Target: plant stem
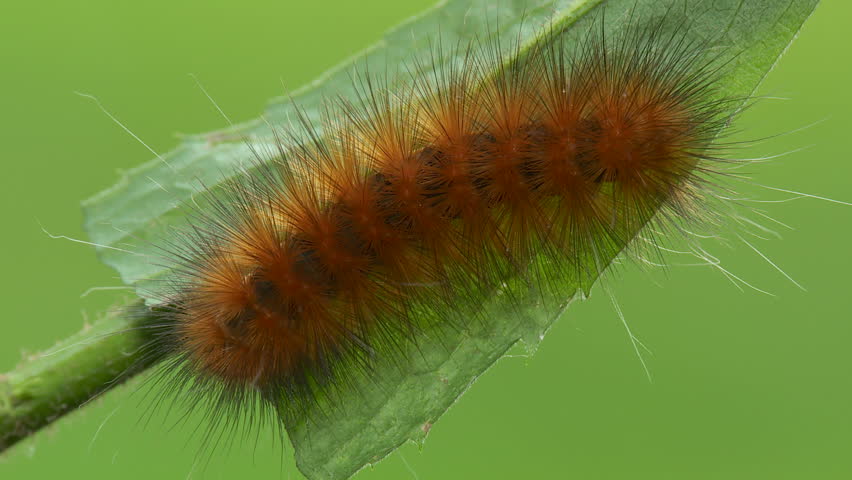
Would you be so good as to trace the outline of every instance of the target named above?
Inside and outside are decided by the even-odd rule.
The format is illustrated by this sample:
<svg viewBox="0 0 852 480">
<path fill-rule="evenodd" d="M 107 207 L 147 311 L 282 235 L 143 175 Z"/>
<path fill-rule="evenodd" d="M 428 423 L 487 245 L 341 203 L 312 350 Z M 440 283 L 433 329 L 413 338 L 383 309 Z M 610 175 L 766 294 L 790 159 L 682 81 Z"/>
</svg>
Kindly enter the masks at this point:
<svg viewBox="0 0 852 480">
<path fill-rule="evenodd" d="M 151 330 L 143 327 L 152 321 L 151 317 L 128 314 L 132 308 L 138 309 L 142 302 L 137 302 L 108 315 L 74 335 L 62 341 L 46 352 L 30 355 L 12 371 L 0 375 L 0 448 L 1 452 L 99 395 L 121 384 L 159 360 L 158 355 L 152 355 L 143 347 L 154 338 Z"/>
</svg>

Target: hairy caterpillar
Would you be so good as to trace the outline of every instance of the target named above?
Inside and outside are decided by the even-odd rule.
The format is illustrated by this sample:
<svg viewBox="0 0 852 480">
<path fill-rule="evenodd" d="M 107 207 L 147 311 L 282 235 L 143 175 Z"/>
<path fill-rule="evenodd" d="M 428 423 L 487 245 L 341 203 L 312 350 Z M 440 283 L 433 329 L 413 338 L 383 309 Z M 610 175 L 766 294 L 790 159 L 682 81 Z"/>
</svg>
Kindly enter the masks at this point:
<svg viewBox="0 0 852 480">
<path fill-rule="evenodd" d="M 213 404 L 231 401 L 266 404 L 277 416 L 303 415 L 306 407 L 353 378 L 359 368 L 369 375 L 374 363 L 409 354 L 405 344 L 432 329 L 465 328 L 464 319 L 478 316 L 483 301 L 498 294 L 522 300 L 533 285 L 553 296 L 566 282 L 580 284 L 598 274 L 608 262 L 655 215 L 689 223 L 704 215 L 695 203 L 714 162 L 722 162 L 710 145 L 742 99 L 716 99 L 717 66 L 703 57 L 707 45 L 686 41 L 677 28 L 668 34 L 659 19 L 606 40 L 594 31 L 569 58 L 564 44 L 557 39 L 507 65 L 503 55 L 473 46 L 459 70 L 429 71 L 409 91 L 393 92 L 364 80 L 355 102 L 329 106 L 318 132 L 304 119 L 305 134 L 281 142 L 296 145 L 224 185 L 224 193 L 198 212 L 180 244 L 166 249 L 179 261 L 173 290 L 163 295 L 157 326 L 172 367 L 184 368 L 195 395 L 209 389 Z"/>
</svg>

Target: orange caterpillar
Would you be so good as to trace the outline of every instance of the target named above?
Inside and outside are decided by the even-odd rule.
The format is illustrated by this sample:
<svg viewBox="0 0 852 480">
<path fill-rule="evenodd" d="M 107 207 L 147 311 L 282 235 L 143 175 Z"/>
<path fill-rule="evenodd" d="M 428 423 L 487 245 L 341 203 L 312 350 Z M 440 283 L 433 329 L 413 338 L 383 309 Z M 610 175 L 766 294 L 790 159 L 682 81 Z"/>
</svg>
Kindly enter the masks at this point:
<svg viewBox="0 0 852 480">
<path fill-rule="evenodd" d="M 505 285 L 515 278 L 547 288 L 554 277 L 591 278 L 654 217 L 693 220 L 700 184 L 714 157 L 711 143 L 733 113 L 734 103 L 718 99 L 713 86 L 719 70 L 699 45 L 656 26 L 628 30 L 608 42 L 595 30 L 570 54 L 558 39 L 508 65 L 496 48 L 470 47 L 464 65 L 429 72 L 407 90 L 390 92 L 365 80 L 358 83 L 360 102 L 339 101 L 327 109 L 321 135 L 303 120 L 307 133 L 283 132 L 297 147 L 281 148 L 280 155 L 227 183 L 206 210 L 199 210 L 181 244 L 171 249 L 179 264 L 171 290 L 156 309 L 165 352 L 185 372 L 176 381 L 203 385 L 217 398 L 251 402 L 258 390 L 264 405 L 283 415 L 346 383 L 353 368 L 367 373 L 380 358 L 403 362 L 403 346 L 431 327 L 458 328 L 498 286 L 509 295 L 520 295 Z"/>
</svg>

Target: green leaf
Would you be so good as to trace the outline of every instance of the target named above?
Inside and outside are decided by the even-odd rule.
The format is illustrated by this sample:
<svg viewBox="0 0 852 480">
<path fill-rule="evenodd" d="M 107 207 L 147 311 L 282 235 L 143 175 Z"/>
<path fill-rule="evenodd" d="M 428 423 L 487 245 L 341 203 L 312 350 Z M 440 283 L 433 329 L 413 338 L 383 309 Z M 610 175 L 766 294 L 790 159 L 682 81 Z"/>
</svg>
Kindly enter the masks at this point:
<svg viewBox="0 0 852 480">
<path fill-rule="evenodd" d="M 432 424 L 490 366 L 520 340 L 532 351 L 575 294 L 591 286 L 565 283 L 562 295 L 542 298 L 542 292 L 531 291 L 528 304 L 504 301 L 498 292 L 483 308 L 488 322 L 476 322 L 462 331 L 444 332 L 424 339 L 405 366 L 379 365 L 375 381 L 337 401 L 338 408 L 286 425 L 300 470 L 309 478 L 347 478 L 365 465 L 376 462 L 404 442 L 423 440 Z M 274 99 L 261 119 L 219 131 L 185 138 L 176 150 L 126 173 L 117 185 L 84 202 L 86 228 L 93 242 L 110 248 L 99 249 L 102 260 L 116 269 L 125 282 L 142 287 L 165 272 L 164 267 L 146 257 L 125 253 L 127 243 L 136 244 L 132 249 L 146 254 L 155 251 L 150 247 L 186 221 L 185 211 L 177 207 L 200 190 L 199 182 L 210 188 L 235 174 L 236 168 L 254 157 L 244 142 L 246 138 L 261 148 L 274 144 L 269 125 L 281 124 L 294 117 L 295 109 L 288 99 Z M 372 72 L 400 72 L 416 57 L 423 65 L 460 60 L 447 48 L 445 57 L 430 58 L 431 46 L 438 34 L 445 45 L 463 44 L 473 38 L 486 39 L 493 37 L 519 39 L 525 47 L 548 40 L 547 29 L 566 28 L 569 35 L 585 33 L 600 12 L 602 0 L 546 1 L 505 0 L 493 3 L 487 0 L 450 0 L 388 32 L 384 40 L 355 59 L 338 66 L 291 96 L 311 121 L 318 119 L 323 98 L 334 94 L 352 98 L 351 70 L 367 68 Z M 611 0 L 606 3 L 606 29 L 608 36 L 626 23 L 674 12 L 691 20 L 687 38 L 713 41 L 710 47 L 722 49 L 732 58 L 721 84 L 723 96 L 744 98 L 750 95 L 772 67 L 816 5 L 819 0 L 677 0 L 670 3 L 657 0 Z"/>
</svg>

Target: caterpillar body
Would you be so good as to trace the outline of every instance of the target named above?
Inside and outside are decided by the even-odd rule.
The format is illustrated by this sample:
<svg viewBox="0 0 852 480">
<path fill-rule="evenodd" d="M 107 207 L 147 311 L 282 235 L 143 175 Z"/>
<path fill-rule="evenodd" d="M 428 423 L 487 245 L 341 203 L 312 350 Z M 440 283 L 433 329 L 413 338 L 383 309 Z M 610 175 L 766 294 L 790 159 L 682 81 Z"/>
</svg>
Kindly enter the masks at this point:
<svg viewBox="0 0 852 480">
<path fill-rule="evenodd" d="M 515 44 L 511 63 L 492 44 L 463 46 L 463 63 L 427 70 L 403 90 L 384 88 L 369 77 L 357 78 L 358 100 L 330 102 L 319 129 L 300 118 L 300 127 L 279 130 L 278 152 L 261 152 L 252 168 L 226 184 L 209 204 L 196 210 L 183 239 L 167 249 L 178 265 L 156 311 L 160 339 L 155 346 L 184 374 L 176 377 L 179 386 L 194 385 L 219 403 L 231 401 L 259 404 L 283 418 L 301 413 L 319 398 L 339 390 L 359 374 L 368 376 L 376 361 L 403 362 L 424 331 L 461 328 L 472 319 L 482 321 L 478 307 L 497 291 L 509 299 L 525 297 L 529 286 L 557 292 L 566 279 L 579 284 L 595 278 L 647 223 L 694 222 L 708 213 L 700 208 L 703 189 L 722 148 L 713 142 L 743 99 L 720 99 L 715 87 L 721 66 L 702 43 L 685 39 L 686 22 L 671 28 L 665 16 L 628 29 L 606 40 L 602 31 L 594 28 L 571 52 L 555 31 L 553 39 L 524 52 Z"/>
</svg>

